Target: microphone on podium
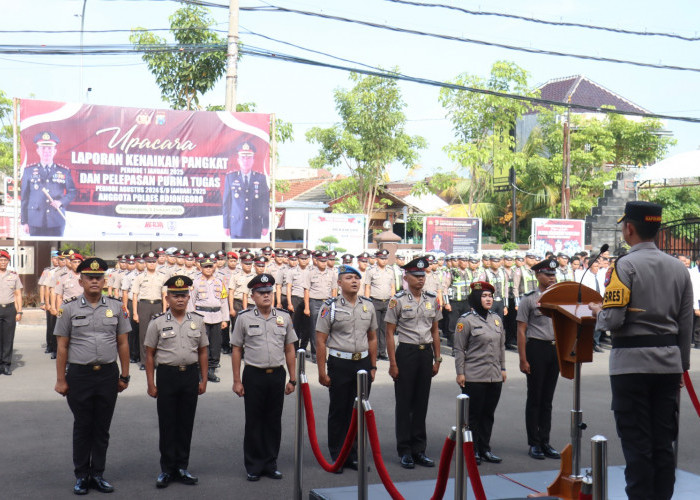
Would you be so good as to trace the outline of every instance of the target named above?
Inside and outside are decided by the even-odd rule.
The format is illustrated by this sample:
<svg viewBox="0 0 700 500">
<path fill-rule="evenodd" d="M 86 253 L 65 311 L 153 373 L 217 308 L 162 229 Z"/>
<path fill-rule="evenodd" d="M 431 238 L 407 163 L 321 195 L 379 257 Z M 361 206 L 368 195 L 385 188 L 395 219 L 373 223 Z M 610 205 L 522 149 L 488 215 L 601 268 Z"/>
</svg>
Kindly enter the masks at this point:
<svg viewBox="0 0 700 500">
<path fill-rule="evenodd" d="M 577 300 L 578 303 L 581 303 L 582 293 L 582 283 L 583 279 L 590 268 L 590 264 L 594 262 L 605 252 L 610 248 L 608 243 L 602 245 L 599 251 L 595 256 L 595 258 L 591 257 L 589 261 L 590 263 L 584 271 L 583 275 L 581 277 L 579 284 Z"/>
</svg>

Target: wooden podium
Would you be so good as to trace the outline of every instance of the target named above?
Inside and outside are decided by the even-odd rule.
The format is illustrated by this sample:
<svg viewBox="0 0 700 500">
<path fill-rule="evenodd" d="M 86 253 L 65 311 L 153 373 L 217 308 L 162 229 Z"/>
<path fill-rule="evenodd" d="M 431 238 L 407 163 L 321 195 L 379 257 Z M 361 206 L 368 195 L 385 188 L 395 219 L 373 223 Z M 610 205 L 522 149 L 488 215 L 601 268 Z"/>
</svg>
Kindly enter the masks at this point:
<svg viewBox="0 0 700 500">
<path fill-rule="evenodd" d="M 580 408 L 580 386 L 581 364 L 591 362 L 593 358 L 593 337 L 596 320 L 588 306 L 589 302 L 602 303 L 602 296 L 594 290 L 575 282 L 561 282 L 550 287 L 541 295 L 539 306 L 542 313 L 552 318 L 555 336 L 557 356 L 561 375 L 574 381 L 573 408 L 571 412 L 571 443 L 566 445 L 561 454 L 560 473 L 552 484 L 548 487 L 546 495 L 574 500 L 578 499 L 582 481 L 580 462 L 581 438 L 582 430 L 586 428 L 582 421 L 582 412 Z"/>
</svg>

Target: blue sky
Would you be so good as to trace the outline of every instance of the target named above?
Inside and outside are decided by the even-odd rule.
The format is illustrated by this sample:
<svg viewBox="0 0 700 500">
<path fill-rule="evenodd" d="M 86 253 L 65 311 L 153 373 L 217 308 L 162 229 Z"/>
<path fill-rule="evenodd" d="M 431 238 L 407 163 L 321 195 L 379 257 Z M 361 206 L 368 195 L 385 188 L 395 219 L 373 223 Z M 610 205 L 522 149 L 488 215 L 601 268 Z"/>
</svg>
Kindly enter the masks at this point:
<svg viewBox="0 0 700 500">
<path fill-rule="evenodd" d="M 407 75 L 447 81 L 464 72 L 486 76 L 495 60 L 510 60 L 529 71 L 533 87 L 553 78 L 581 74 L 655 113 L 700 117 L 700 72 L 663 70 L 510 51 L 503 49 L 416 36 L 287 13 L 240 12 L 241 38 L 244 44 L 329 62 L 336 61 L 247 34 L 254 32 L 363 63 L 386 68 L 396 66 Z M 241 0 L 241 6 L 276 5 L 432 32 L 527 47 L 662 64 L 700 68 L 700 43 L 653 37 L 622 35 L 576 28 L 559 28 L 500 18 L 468 15 L 442 9 L 414 7 L 382 1 L 290 0 Z M 13 97 L 66 101 L 85 100 L 85 88 L 92 87 L 88 102 L 96 104 L 145 107 L 164 107 L 156 82 L 138 56 L 84 56 L 83 87 L 80 86 L 80 56 L 0 55 L 0 88 Z M 316 149 L 305 141 L 304 132 L 312 126 L 329 126 L 337 120 L 332 90 L 351 85 L 345 72 L 246 56 L 239 64 L 238 101 L 256 101 L 259 112 L 270 112 L 294 124 L 295 142 L 280 146 L 281 166 L 304 166 Z M 469 9 L 503 12 L 558 21 L 576 22 L 645 31 L 660 31 L 697 37 L 700 5 L 694 0 L 659 3 L 647 0 L 629 1 L 501 1 L 497 2 L 436 0 Z M 421 152 L 419 177 L 452 165 L 441 149 L 452 139 L 451 129 L 437 100 L 439 89 L 406 82 L 400 84 L 407 105 L 408 133 L 425 136 L 430 146 Z M 140 26 L 151 29 L 169 27 L 168 18 L 180 4 L 168 1 L 123 1 L 87 0 L 85 30 L 124 29 Z M 82 0 L 3 0 L 0 30 L 79 30 Z M 79 32 L 67 34 L 0 34 L 0 44 L 79 45 Z M 678 141 L 671 154 L 700 148 L 700 125 L 668 120 L 666 126 Z M 85 45 L 128 43 L 128 33 L 85 33 Z M 225 85 L 223 77 L 214 90 L 202 98 L 202 104 L 224 103 Z M 227 9 L 211 9 L 218 29 L 228 29 Z M 405 178 L 406 170 L 395 165 L 390 170 L 393 181 Z"/>
</svg>

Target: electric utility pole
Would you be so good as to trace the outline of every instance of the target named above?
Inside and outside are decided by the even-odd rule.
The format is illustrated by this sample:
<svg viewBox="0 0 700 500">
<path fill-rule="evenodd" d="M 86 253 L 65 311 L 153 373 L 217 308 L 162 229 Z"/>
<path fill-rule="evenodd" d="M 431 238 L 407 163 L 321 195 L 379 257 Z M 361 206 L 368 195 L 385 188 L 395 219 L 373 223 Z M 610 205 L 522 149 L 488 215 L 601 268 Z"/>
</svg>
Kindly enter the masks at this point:
<svg viewBox="0 0 700 500">
<path fill-rule="evenodd" d="M 225 110 L 231 112 L 236 112 L 237 63 L 238 59 L 239 18 L 239 0 L 229 0 L 229 26 L 227 48 L 227 62 Z"/>
</svg>

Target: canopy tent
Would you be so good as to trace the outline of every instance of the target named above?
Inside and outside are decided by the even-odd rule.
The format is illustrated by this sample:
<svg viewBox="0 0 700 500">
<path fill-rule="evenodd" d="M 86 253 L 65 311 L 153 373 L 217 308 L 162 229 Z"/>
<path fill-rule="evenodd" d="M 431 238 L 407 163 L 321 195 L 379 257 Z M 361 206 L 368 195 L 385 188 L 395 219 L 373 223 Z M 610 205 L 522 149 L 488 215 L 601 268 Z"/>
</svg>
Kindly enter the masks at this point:
<svg viewBox="0 0 700 500">
<path fill-rule="evenodd" d="M 700 178 L 700 150 L 696 150 L 678 154 L 645 168 L 636 176 L 636 180 L 641 183 L 646 182 L 654 183 L 672 180 Z"/>
</svg>

